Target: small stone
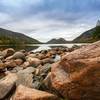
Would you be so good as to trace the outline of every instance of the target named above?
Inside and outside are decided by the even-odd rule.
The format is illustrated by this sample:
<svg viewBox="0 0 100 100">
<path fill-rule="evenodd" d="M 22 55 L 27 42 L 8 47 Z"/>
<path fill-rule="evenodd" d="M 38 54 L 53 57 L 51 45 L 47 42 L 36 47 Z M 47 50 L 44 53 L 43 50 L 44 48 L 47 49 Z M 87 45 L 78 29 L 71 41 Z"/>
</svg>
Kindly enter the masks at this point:
<svg viewBox="0 0 100 100">
<path fill-rule="evenodd" d="M 13 61 L 19 66 L 23 63 L 23 60 L 21 59 L 17 59 Z"/>
</svg>

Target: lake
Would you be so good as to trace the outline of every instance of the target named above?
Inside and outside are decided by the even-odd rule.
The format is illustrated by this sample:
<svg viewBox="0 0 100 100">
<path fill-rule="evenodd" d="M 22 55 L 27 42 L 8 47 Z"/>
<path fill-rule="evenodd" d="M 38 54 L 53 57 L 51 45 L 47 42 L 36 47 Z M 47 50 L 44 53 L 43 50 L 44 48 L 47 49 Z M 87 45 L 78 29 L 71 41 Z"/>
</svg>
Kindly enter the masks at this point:
<svg viewBox="0 0 100 100">
<path fill-rule="evenodd" d="M 21 50 L 23 49 L 27 51 L 31 51 L 35 52 L 38 51 L 51 49 L 55 47 L 66 47 L 70 48 L 75 45 L 81 46 L 82 45 L 88 45 L 85 43 L 78 44 L 74 43 L 72 44 L 28 44 L 24 46 L 22 45 L 15 46 L 9 45 L 0 45 L 0 50 L 3 50 L 7 48 L 14 48 L 16 51 Z"/>
</svg>

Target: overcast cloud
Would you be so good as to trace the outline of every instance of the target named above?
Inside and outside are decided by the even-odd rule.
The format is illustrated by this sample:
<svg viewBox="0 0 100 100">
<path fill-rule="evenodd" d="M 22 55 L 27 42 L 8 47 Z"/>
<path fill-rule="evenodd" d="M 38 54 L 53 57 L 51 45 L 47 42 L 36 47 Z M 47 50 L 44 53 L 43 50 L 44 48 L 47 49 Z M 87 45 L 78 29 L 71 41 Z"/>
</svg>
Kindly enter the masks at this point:
<svg viewBox="0 0 100 100">
<path fill-rule="evenodd" d="M 18 32 L 21 32 L 27 35 L 40 40 L 41 41 L 47 41 L 52 38 L 57 38 L 62 37 L 66 39 L 67 40 L 71 40 L 75 38 L 81 34 L 83 32 L 95 26 L 96 22 L 100 17 L 100 0 L 0 0 L 0 27 L 3 28 Z"/>
</svg>

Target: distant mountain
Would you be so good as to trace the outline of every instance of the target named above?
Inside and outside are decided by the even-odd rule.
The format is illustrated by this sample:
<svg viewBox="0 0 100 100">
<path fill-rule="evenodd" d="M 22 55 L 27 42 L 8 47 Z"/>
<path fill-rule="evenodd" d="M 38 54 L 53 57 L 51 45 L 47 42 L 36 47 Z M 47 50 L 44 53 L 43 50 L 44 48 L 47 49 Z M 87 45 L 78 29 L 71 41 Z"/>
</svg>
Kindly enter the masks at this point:
<svg viewBox="0 0 100 100">
<path fill-rule="evenodd" d="M 100 20 L 98 20 L 96 26 L 100 26 Z"/>
<path fill-rule="evenodd" d="M 57 39 L 51 39 L 51 40 L 46 43 L 48 44 L 62 44 L 67 43 L 69 42 L 64 39 L 64 38 L 61 38 Z"/>
<path fill-rule="evenodd" d="M 25 35 L 24 34 L 11 31 L 4 29 L 0 28 L 0 44 L 28 44 L 35 43 L 33 44 L 41 43 L 37 40 L 32 38 Z"/>
<path fill-rule="evenodd" d="M 100 21 L 98 21 L 96 25 L 97 26 L 83 33 L 78 37 L 71 42 L 78 43 L 89 43 L 94 42 L 100 40 Z"/>
</svg>

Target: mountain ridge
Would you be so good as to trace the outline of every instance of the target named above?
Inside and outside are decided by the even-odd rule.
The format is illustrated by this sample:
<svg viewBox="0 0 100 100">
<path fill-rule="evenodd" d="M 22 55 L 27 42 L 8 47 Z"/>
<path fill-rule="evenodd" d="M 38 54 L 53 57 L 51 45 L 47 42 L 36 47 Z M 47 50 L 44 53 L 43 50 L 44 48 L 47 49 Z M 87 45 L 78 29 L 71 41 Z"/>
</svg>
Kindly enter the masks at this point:
<svg viewBox="0 0 100 100">
<path fill-rule="evenodd" d="M 69 41 L 68 41 L 63 38 L 57 38 L 59 39 L 54 38 L 50 40 L 45 44 L 60 44 L 69 43 Z"/>
<path fill-rule="evenodd" d="M 72 41 L 72 42 L 77 43 L 90 43 L 95 42 L 99 40 L 100 40 L 100 20 L 98 20 L 96 26 L 93 28 L 92 28 L 89 30 L 83 33 Z"/>
<path fill-rule="evenodd" d="M 33 44 L 41 43 L 41 42 L 37 40 L 23 34 L 24 33 L 14 32 L 9 30 L 3 29 L 5 28 L 0 28 L 0 44 L 28 44 L 35 43 Z"/>
</svg>

